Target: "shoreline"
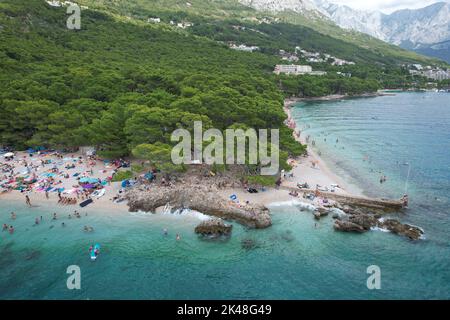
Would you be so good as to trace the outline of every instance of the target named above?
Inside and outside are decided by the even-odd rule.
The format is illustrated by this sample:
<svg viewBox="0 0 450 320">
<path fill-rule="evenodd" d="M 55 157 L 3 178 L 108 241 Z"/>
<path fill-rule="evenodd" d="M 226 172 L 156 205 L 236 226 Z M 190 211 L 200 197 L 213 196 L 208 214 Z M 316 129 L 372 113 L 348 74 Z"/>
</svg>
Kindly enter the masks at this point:
<svg viewBox="0 0 450 320">
<path fill-rule="evenodd" d="M 105 215 L 126 214 L 141 211 L 149 213 L 161 213 L 163 208 L 185 209 L 189 208 L 213 219 L 217 217 L 251 228 L 262 229 L 272 226 L 270 207 L 282 205 L 290 205 L 297 209 L 307 208 L 317 220 L 332 213 L 335 220 L 334 228 L 341 231 L 362 232 L 368 231 L 366 225 L 378 225 L 382 223 L 378 218 L 388 207 L 402 208 L 400 201 L 380 199 L 372 199 L 364 197 L 361 191 L 336 174 L 298 132 L 294 131 L 293 136 L 297 142 L 307 146 L 308 155 L 287 159 L 292 168 L 290 172 L 281 171 L 279 187 L 265 188 L 240 181 L 234 174 L 205 175 L 210 169 L 206 167 L 195 169 L 183 176 L 167 182 L 163 179 L 151 182 L 142 180 L 133 188 L 127 188 L 123 182 L 111 182 L 114 175 L 123 166 L 129 171 L 133 161 L 126 163 L 95 158 L 83 157 L 80 152 L 72 153 L 70 157 L 57 154 L 38 154 L 32 157 L 25 152 L 17 152 L 14 160 L 10 162 L 4 173 L 13 172 L 14 179 L 5 177 L 4 183 L 12 188 L 27 186 L 23 191 L 14 190 L 0 195 L 0 199 L 7 202 L 21 203 L 26 206 L 25 197 L 29 195 L 31 202 L 30 209 L 42 206 L 59 215 L 58 211 L 78 211 L 82 214 L 91 210 Z M 80 191 L 94 187 L 98 190 L 105 190 L 98 196 L 93 192 L 89 197 L 94 201 L 84 208 L 79 207 L 81 202 L 86 199 Z M 291 107 L 286 100 L 283 109 L 287 116 L 285 125 L 294 129 L 299 129 L 292 117 Z M 74 200 L 70 205 L 59 205 L 55 186 L 65 195 Z M 404 228 L 397 232 L 407 233 L 410 226 L 390 221 L 392 228 Z M 342 220 L 335 208 L 348 215 L 353 221 Z M 124 199 L 119 203 L 112 201 L 118 197 Z M 88 184 L 80 179 L 95 180 Z M 411 237 L 418 238 L 416 229 Z M 45 196 L 44 190 L 48 190 L 49 200 Z M 47 189 L 49 180 L 54 182 L 50 183 L 51 190 Z M 142 178 L 145 174 L 133 174 Z M 134 185 L 134 178 L 128 184 Z M 308 186 L 299 187 L 304 184 Z M 80 181 L 84 183 L 82 187 Z"/>
<path fill-rule="evenodd" d="M 346 99 L 359 98 L 368 98 L 381 96 L 385 96 L 396 95 L 388 92 L 376 91 L 378 92 L 369 93 L 357 94 L 359 95 L 336 94 L 323 96 L 313 97 L 291 97 L 284 100 L 284 107 L 290 107 L 294 105 L 299 102 L 306 101 L 333 101 Z"/>
<path fill-rule="evenodd" d="M 324 205 L 323 200 L 328 196 L 309 199 L 301 196 L 302 193 L 312 194 L 316 188 L 325 194 L 352 197 L 364 196 L 361 190 L 336 174 L 311 146 L 307 142 L 301 134 L 297 136 L 294 131 L 293 135 L 295 140 L 302 145 L 307 145 L 308 155 L 287 159 L 292 167 L 290 172 L 281 172 L 281 188 L 269 187 L 257 193 L 249 193 L 244 186 L 238 183 L 226 184 L 218 188 L 213 188 L 212 192 L 220 197 L 232 207 L 236 205 L 230 202 L 230 195 L 237 195 L 237 204 L 242 205 L 246 203 L 250 206 L 254 204 L 269 207 L 275 203 L 297 201 L 307 204 L 313 204 L 317 209 Z M 61 178 L 60 185 L 70 192 L 78 184 L 74 173 L 85 172 L 92 168 L 97 178 L 106 179 L 114 169 L 110 163 L 98 160 L 93 166 L 88 165 L 79 152 L 71 153 L 71 158 L 65 158 L 57 163 L 60 170 L 60 177 L 63 173 L 67 173 L 67 179 Z M 117 195 L 121 187 L 121 182 L 112 182 L 103 186 L 106 192 L 104 196 L 99 199 L 93 197 L 94 202 L 85 209 L 113 212 L 118 211 L 125 213 L 131 212 L 128 199 L 118 204 L 112 201 L 112 196 Z M 70 208 L 74 210 L 83 211 L 79 204 L 64 206 L 57 203 L 56 193 L 50 192 L 50 200 L 46 199 L 42 191 L 35 190 L 25 193 L 14 190 L 0 195 L 0 200 L 8 201 L 21 202 L 25 205 L 25 195 L 29 194 L 32 203 L 42 204 L 56 208 Z M 20 172 L 24 170 L 21 159 L 32 162 L 41 161 L 47 159 L 57 162 L 53 155 L 40 155 L 30 158 L 26 152 L 17 152 L 16 158 L 13 162 L 16 166 L 16 171 Z M 292 117 L 291 109 L 293 100 L 285 99 L 283 109 L 291 123 L 285 121 L 285 125 L 290 127 L 294 124 L 295 130 L 299 129 Z M 35 166 L 35 173 L 41 176 L 44 172 L 48 172 L 50 165 L 41 166 Z M 346 96 L 335 95 L 316 98 L 325 101 L 337 100 Z M 204 183 L 214 186 L 217 181 L 213 179 L 206 179 Z M 68 163 L 76 163 L 76 168 L 70 169 L 63 167 Z M 301 190 L 296 185 L 308 183 L 309 188 Z M 289 190 L 295 190 L 300 196 L 291 195 Z M 158 189 L 165 189 L 161 186 L 152 184 Z M 157 209 L 150 212 L 156 213 L 162 211 Z M 79 158 L 84 160 L 78 162 L 74 160 Z"/>
<path fill-rule="evenodd" d="M 300 137 L 293 136 L 295 140 L 303 145 L 306 145 L 307 147 L 308 156 L 302 161 L 311 162 L 315 162 L 318 169 L 322 172 L 323 178 L 319 179 L 321 181 L 327 181 L 329 185 L 333 184 L 335 185 L 339 185 L 340 187 L 339 193 L 347 195 L 363 196 L 363 191 L 356 186 L 352 185 L 339 176 L 334 172 L 330 168 L 327 164 L 308 144 L 302 135 L 300 133 Z M 289 104 L 289 101 L 285 101 L 283 109 L 288 117 L 288 121 L 291 120 L 293 121 L 291 109 L 292 105 Z M 296 186 L 291 183 L 284 184 L 290 187 Z M 299 129 L 294 120 L 295 126 L 295 130 Z M 297 161 L 303 157 L 300 157 L 296 159 L 293 159 Z M 307 170 L 307 168 L 303 168 L 303 171 Z M 295 170 L 296 168 L 292 169 Z"/>
</svg>

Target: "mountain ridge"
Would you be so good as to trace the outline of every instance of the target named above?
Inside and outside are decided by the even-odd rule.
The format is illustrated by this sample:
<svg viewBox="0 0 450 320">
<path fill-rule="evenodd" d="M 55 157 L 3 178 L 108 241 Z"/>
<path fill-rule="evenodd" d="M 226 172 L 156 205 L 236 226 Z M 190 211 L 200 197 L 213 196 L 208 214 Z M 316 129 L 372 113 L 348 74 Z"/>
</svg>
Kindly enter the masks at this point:
<svg viewBox="0 0 450 320">
<path fill-rule="evenodd" d="M 251 6 L 256 9 L 279 13 L 286 11 L 291 11 L 309 18 L 318 18 L 331 21 L 343 29 L 356 31 L 364 33 L 391 44 L 423 54 L 423 47 L 429 48 L 426 52 L 428 56 L 443 58 L 450 63 L 450 51 L 447 47 L 434 50 L 434 45 L 443 42 L 450 40 L 450 3 L 444 2 L 438 2 L 419 9 L 406 9 L 398 10 L 390 14 L 385 14 L 378 11 L 369 11 L 357 10 L 345 5 L 335 4 L 326 0 L 238 0 L 242 4 Z"/>
</svg>

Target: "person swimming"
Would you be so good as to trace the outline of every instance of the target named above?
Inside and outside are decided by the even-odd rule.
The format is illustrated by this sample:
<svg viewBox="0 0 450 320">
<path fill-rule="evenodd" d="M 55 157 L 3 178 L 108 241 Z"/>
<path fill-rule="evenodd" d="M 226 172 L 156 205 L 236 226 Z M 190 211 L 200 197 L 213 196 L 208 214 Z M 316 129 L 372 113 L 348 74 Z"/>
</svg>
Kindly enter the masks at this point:
<svg viewBox="0 0 450 320">
<path fill-rule="evenodd" d="M 11 212 L 11 219 L 14 220 L 16 219 L 16 214 L 13 212 Z"/>
<path fill-rule="evenodd" d="M 3 231 L 9 230 L 8 229 L 8 225 L 7 224 L 3 224 L 2 232 Z"/>
<path fill-rule="evenodd" d="M 181 240 L 181 238 L 179 234 L 176 235 L 176 239 L 177 241 Z"/>
<path fill-rule="evenodd" d="M 166 237 L 168 235 L 168 231 L 165 227 L 163 230 L 163 233 Z"/>
<path fill-rule="evenodd" d="M 37 217 L 35 220 L 35 225 L 39 225 L 40 221 Z"/>
<path fill-rule="evenodd" d="M 52 217 L 53 220 L 57 220 L 57 215 L 55 212 L 53 215 L 53 219 Z"/>
<path fill-rule="evenodd" d="M 15 230 L 13 226 L 11 225 L 9 228 L 9 233 L 12 234 L 13 234 Z"/>
</svg>

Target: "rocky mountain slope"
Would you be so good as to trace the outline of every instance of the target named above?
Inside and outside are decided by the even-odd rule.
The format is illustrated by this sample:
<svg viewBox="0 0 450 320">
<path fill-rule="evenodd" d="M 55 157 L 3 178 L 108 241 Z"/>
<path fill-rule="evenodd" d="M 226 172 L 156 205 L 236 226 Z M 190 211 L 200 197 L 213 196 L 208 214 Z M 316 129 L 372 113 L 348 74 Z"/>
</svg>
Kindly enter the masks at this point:
<svg viewBox="0 0 450 320">
<path fill-rule="evenodd" d="M 364 11 L 352 9 L 348 6 L 335 4 L 326 0 L 239 0 L 243 4 L 261 10 L 279 13 L 287 10 L 295 12 L 307 17 L 321 18 L 332 21 L 339 26 L 348 30 L 353 30 L 367 34 L 392 44 L 424 54 L 440 58 L 450 62 L 450 50 L 447 41 L 450 41 L 450 3 L 444 2 L 439 2 L 420 9 L 411 10 L 407 9 L 396 11 L 388 15 L 377 11 Z"/>
</svg>

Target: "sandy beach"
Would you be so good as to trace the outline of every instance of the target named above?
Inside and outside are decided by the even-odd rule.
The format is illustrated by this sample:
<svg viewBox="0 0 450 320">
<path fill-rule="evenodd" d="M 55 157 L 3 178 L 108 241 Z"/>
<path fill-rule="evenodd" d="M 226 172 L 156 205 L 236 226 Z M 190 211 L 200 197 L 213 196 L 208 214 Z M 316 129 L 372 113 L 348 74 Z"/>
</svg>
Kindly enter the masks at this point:
<svg viewBox="0 0 450 320">
<path fill-rule="evenodd" d="M 86 157 L 79 153 L 75 153 L 65 154 L 63 159 L 59 158 L 53 154 L 45 154 L 39 155 L 35 154 L 31 158 L 27 152 L 16 152 L 13 160 L 7 161 L 1 159 L 0 164 L 6 164 L 14 166 L 14 176 L 23 178 L 30 177 L 35 177 L 36 182 L 30 184 L 31 188 L 22 191 L 18 190 L 7 191 L 3 189 L 0 198 L 1 201 L 16 201 L 25 203 L 25 198 L 28 194 L 32 205 L 31 207 L 51 204 L 55 206 L 55 210 L 60 207 L 70 207 L 78 211 L 82 210 L 78 204 L 84 200 L 80 192 L 84 189 L 80 186 L 80 177 L 86 177 L 92 179 L 98 179 L 104 182 L 104 195 L 100 197 L 92 196 L 93 203 L 88 206 L 89 209 L 101 209 L 111 211 L 120 208 L 127 210 L 126 202 L 115 203 L 112 198 L 118 194 L 122 187 L 120 182 L 110 182 L 106 183 L 112 176 L 116 168 L 108 162 L 99 161 L 89 162 Z M 45 190 L 41 187 L 46 184 L 50 172 L 54 181 L 51 185 L 55 190 L 47 191 L 48 199 Z M 59 198 L 58 193 L 58 189 L 62 197 L 74 199 L 78 200 L 73 204 L 64 204 L 58 203 Z M 10 179 L 7 172 L 2 172 L 0 175 L 2 184 Z M 58 173 L 52 173 L 55 167 Z M 29 168 L 30 169 L 26 169 L 25 162 Z M 43 161 L 49 163 L 44 164 Z"/>
<path fill-rule="evenodd" d="M 300 133 L 300 137 L 294 135 L 295 140 L 307 146 L 308 156 L 306 157 L 299 157 L 295 159 L 291 159 L 294 167 L 292 171 L 294 178 L 289 178 L 282 182 L 284 186 L 295 187 L 297 183 L 303 183 L 307 182 L 313 189 L 317 185 L 331 189 L 331 186 L 339 185 L 339 188 L 335 188 L 336 193 L 346 194 L 361 195 L 361 191 L 354 186 L 347 183 L 340 177 L 334 173 L 314 150 L 312 146 L 306 141 L 306 136 Z M 288 121 L 291 121 L 295 126 L 295 131 L 299 130 L 292 118 L 291 107 L 287 102 L 284 107 L 284 110 L 288 117 Z"/>
<path fill-rule="evenodd" d="M 362 195 L 360 190 L 356 187 L 345 182 L 342 178 L 338 176 L 328 167 L 326 163 L 313 149 L 307 142 L 303 134 L 298 137 L 294 135 L 294 138 L 301 144 L 308 145 L 308 155 L 299 157 L 292 159 L 288 159 L 292 167 L 291 171 L 286 173 L 285 177 L 282 177 L 282 182 L 281 187 L 297 188 L 297 184 L 302 184 L 307 183 L 311 189 L 315 189 L 317 185 L 321 191 L 329 191 L 333 190 L 336 194 L 358 196 Z M 221 196 L 228 199 L 232 195 L 236 195 L 238 200 L 241 202 L 259 203 L 268 206 L 275 203 L 286 202 L 295 200 L 306 203 L 309 203 L 315 206 L 320 206 L 321 201 L 320 197 L 313 200 L 305 199 L 301 197 L 301 189 L 298 189 L 299 195 L 298 197 L 291 196 L 287 190 L 272 188 L 267 188 L 265 192 L 250 193 L 243 189 L 226 189 L 219 192 Z M 284 110 L 288 117 L 288 121 L 293 121 L 291 113 L 292 100 L 285 100 Z M 327 98 L 331 99 L 337 99 L 344 96 L 335 96 Z M 299 127 L 294 129 L 298 131 Z"/>
<path fill-rule="evenodd" d="M 93 203 L 89 204 L 89 208 L 107 210 L 129 210 L 126 201 L 119 203 L 113 202 L 113 197 L 118 195 L 122 188 L 121 182 L 109 182 L 116 171 L 120 170 L 112 162 L 100 160 L 91 161 L 81 153 L 74 153 L 57 156 L 53 154 L 35 154 L 31 157 L 27 152 L 17 152 L 13 160 L 8 161 L 0 160 L 1 164 L 14 165 L 14 177 L 34 177 L 36 181 L 29 190 L 4 192 L 0 196 L 1 201 L 21 201 L 25 203 L 25 195 L 29 196 L 32 204 L 46 203 L 44 204 L 54 203 L 55 209 L 62 205 L 58 203 L 58 190 L 47 192 L 48 200 L 42 187 L 45 183 L 47 174 L 56 168 L 57 169 L 52 186 L 61 190 L 61 196 L 77 199 L 77 203 L 68 205 L 76 210 L 80 210 L 79 203 L 85 200 L 79 193 L 84 189 L 80 187 L 80 177 L 85 177 L 89 179 L 98 179 L 104 184 L 97 186 L 105 190 L 104 195 L 100 197 L 92 196 Z M 293 168 L 290 172 L 282 172 L 281 178 L 282 182 L 281 187 L 297 188 L 297 185 L 307 183 L 310 189 L 318 189 L 322 191 L 329 191 L 344 195 L 360 195 L 359 190 L 349 185 L 334 173 L 307 142 L 303 134 L 298 137 L 294 133 L 294 138 L 300 143 L 308 145 L 308 155 L 288 160 Z M 319 205 L 320 197 L 313 200 L 302 198 L 302 193 L 299 188 L 299 197 L 292 196 L 286 189 L 267 188 L 257 193 L 249 193 L 245 188 L 227 188 L 219 190 L 218 194 L 225 199 L 229 200 L 231 195 L 235 195 L 240 203 L 255 203 L 267 206 L 274 203 L 294 200 Z M 287 123 L 290 127 L 295 126 L 295 131 L 299 132 L 292 117 L 288 99 L 285 103 L 284 110 L 288 117 Z M 9 179 L 4 171 L 0 180 L 4 182 Z"/>
</svg>

